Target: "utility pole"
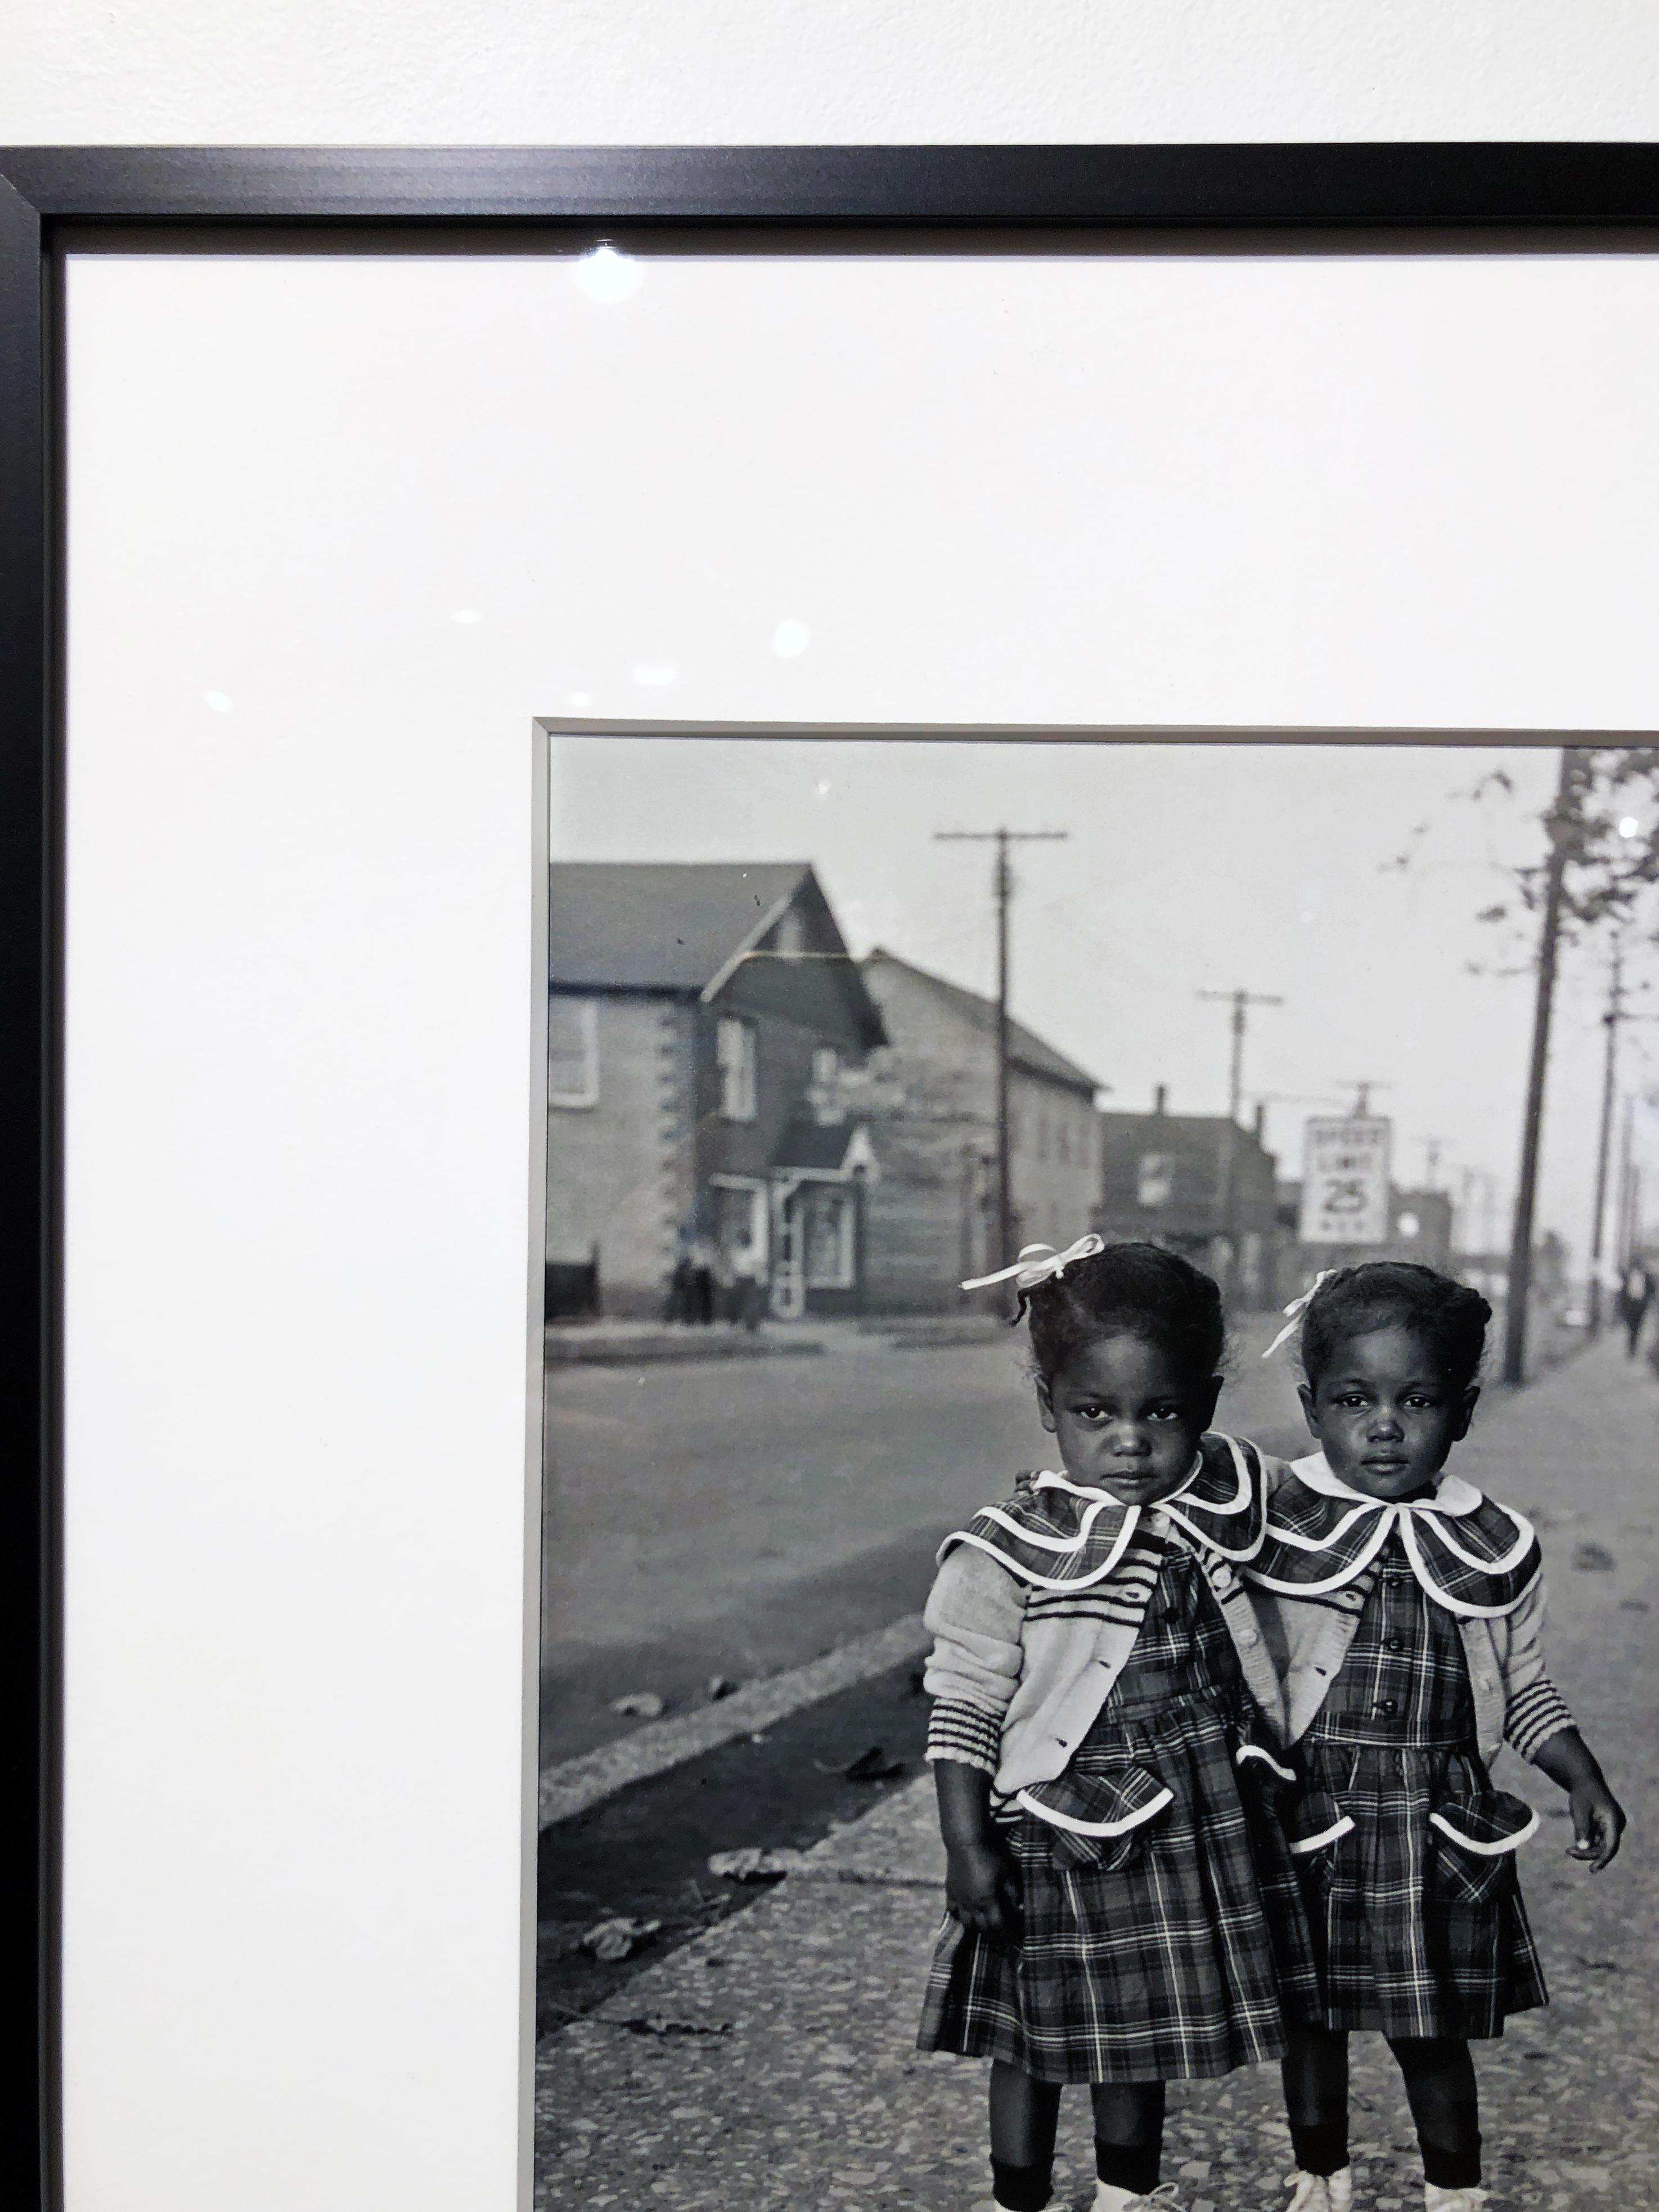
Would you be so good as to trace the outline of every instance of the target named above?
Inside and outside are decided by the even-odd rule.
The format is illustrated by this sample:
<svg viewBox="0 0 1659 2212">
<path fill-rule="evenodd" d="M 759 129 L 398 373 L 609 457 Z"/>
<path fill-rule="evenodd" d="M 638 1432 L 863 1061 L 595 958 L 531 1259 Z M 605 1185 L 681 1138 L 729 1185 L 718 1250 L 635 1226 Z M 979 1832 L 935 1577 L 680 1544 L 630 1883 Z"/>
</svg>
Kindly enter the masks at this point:
<svg viewBox="0 0 1659 2212">
<path fill-rule="evenodd" d="M 1237 1145 L 1242 1097 L 1243 1052 L 1249 1006 L 1283 1006 L 1283 997 L 1254 994 L 1242 988 L 1229 991 L 1200 990 L 1196 994 L 1201 1000 L 1229 1004 L 1231 1007 L 1229 1107 L 1221 1159 L 1221 1212 L 1227 1246 L 1224 1290 L 1230 1297 L 1237 1294 L 1239 1284 L 1239 1251 Z"/>
<path fill-rule="evenodd" d="M 1620 1192 L 1617 1244 L 1618 1262 L 1621 1273 L 1630 1267 L 1635 1247 L 1633 1166 L 1632 1151 L 1635 1093 L 1628 1092 L 1625 1096 L 1621 1132 Z"/>
<path fill-rule="evenodd" d="M 995 1026 L 995 1091 L 998 1243 L 997 1266 L 1007 1266 L 1014 1261 L 1009 1101 L 1010 908 L 1014 887 L 1008 848 L 1014 842 L 1066 841 L 1067 831 L 1015 831 L 1000 826 L 991 831 L 934 832 L 934 842 L 991 842 L 996 846 L 994 884 L 997 918 L 997 1006 Z"/>
<path fill-rule="evenodd" d="M 1370 1094 L 1373 1091 L 1393 1087 L 1391 1083 L 1377 1079 L 1339 1079 L 1340 1087 L 1352 1089 L 1356 1096 L 1349 1110 L 1352 1118 L 1365 1119 L 1370 1114 Z"/>
<path fill-rule="evenodd" d="M 1459 1175 L 1459 1194 L 1454 1218 L 1453 1248 L 1455 1255 L 1468 1257 L 1475 1250 L 1475 1240 L 1473 1229 L 1474 1217 L 1474 1193 L 1478 1179 L 1477 1171 L 1465 1166 Z"/>
<path fill-rule="evenodd" d="M 1607 1004 L 1601 1018 L 1605 1031 L 1604 1075 L 1599 1130 L 1587 1306 L 1589 1333 L 1592 1339 L 1599 1334 L 1601 1325 L 1601 1266 L 1607 1180 L 1615 1086 L 1618 1025 L 1623 1016 L 1623 941 L 1616 936 L 1612 953 Z"/>
<path fill-rule="evenodd" d="M 1274 1104 L 1292 1103 L 1332 1107 L 1342 1103 L 1328 1094 L 1289 1094 L 1262 1091 L 1244 1093 L 1244 1102 L 1254 1106 L 1262 1126 L 1262 1142 L 1266 1143 L 1266 1109 Z"/>
<path fill-rule="evenodd" d="M 1569 848 L 1570 808 L 1574 794 L 1576 768 L 1573 748 L 1561 749 L 1556 796 L 1547 822 L 1549 848 L 1546 866 L 1537 969 L 1533 1031 L 1509 1265 L 1502 1380 L 1517 1387 L 1524 1382 L 1528 1313 L 1531 1288 L 1534 1220 L 1551 1024 Z"/>
</svg>

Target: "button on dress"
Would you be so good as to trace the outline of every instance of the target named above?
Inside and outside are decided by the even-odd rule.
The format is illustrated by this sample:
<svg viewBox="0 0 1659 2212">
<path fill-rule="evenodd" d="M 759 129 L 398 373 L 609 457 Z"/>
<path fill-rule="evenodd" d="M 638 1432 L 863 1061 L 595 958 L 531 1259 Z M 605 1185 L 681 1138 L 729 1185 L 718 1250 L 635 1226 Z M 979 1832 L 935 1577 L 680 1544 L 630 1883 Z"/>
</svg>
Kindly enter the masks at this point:
<svg viewBox="0 0 1659 2212">
<path fill-rule="evenodd" d="M 1519 1891 L 1514 1847 L 1534 1821 L 1522 1801 L 1494 1790 L 1476 1748 L 1474 1711 L 1464 1651 L 1454 1614 L 1425 1595 L 1395 1534 L 1379 1553 L 1346 1662 L 1299 1748 L 1309 1787 L 1291 1819 L 1305 1838 L 1343 1831 L 1298 1856 L 1308 1911 L 1323 1971 L 1322 2023 L 1333 2030 L 1377 2029 L 1392 2037 L 1480 2039 L 1499 2036 L 1506 2016 L 1547 2002 L 1543 1976 Z"/>
<path fill-rule="evenodd" d="M 1284 2014 L 1317 2019 L 1318 1990 L 1298 1877 L 1279 1816 L 1273 1747 L 1247 1694 L 1231 1637 L 1196 1559 L 1178 1539 L 1164 1535 L 1165 1553 L 1132 1654 L 1061 1777 L 1025 1793 L 1042 1808 L 1010 1807 L 1003 1830 L 1018 1867 L 1024 1904 L 1019 1945 L 998 1945 L 951 1922 L 941 1933 L 924 2003 L 919 2046 L 1000 2059 L 1045 2082 L 1137 2081 L 1216 2075 L 1282 2055 Z"/>
</svg>

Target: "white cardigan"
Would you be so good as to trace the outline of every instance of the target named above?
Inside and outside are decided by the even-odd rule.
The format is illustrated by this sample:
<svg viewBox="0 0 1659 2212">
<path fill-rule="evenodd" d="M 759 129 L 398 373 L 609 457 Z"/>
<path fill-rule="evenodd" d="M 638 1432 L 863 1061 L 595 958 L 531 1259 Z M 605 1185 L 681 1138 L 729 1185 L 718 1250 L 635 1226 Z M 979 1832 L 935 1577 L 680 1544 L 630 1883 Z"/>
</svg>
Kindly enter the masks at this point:
<svg viewBox="0 0 1659 2212">
<path fill-rule="evenodd" d="M 988 1553 L 963 1543 L 950 1552 L 938 1571 L 924 1617 L 936 1640 L 923 1681 L 936 1701 L 927 1757 L 959 1760 L 992 1773 L 997 1795 L 1006 1796 L 1061 1774 L 1099 1713 L 1132 1646 L 1113 1635 L 1104 1585 L 1066 1595 L 1064 1607 L 1028 1613 L 1029 1589 Z M 1192 1548 L 1231 1636 L 1246 1682 L 1274 1736 L 1283 1735 L 1284 1718 L 1279 1680 L 1249 1593 L 1234 1566 L 1194 1545 Z M 1156 1528 L 1159 1518 L 1152 1507 L 1147 1519 Z"/>
</svg>

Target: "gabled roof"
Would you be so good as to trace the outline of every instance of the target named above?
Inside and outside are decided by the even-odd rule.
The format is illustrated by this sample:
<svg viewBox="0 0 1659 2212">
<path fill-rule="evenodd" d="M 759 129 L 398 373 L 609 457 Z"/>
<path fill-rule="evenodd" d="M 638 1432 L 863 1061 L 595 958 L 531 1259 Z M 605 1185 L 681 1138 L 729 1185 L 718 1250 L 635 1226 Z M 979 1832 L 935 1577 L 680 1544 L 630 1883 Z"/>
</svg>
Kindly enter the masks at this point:
<svg viewBox="0 0 1659 2212">
<path fill-rule="evenodd" d="M 1229 1126 L 1227 1115 L 1105 1110 L 1098 1115 L 1103 1138 L 1109 1145 L 1115 1139 L 1127 1139 L 1150 1144 L 1156 1140 L 1167 1150 L 1193 1153 L 1220 1149 Z M 1237 1145 L 1261 1152 L 1265 1158 L 1272 1158 L 1251 1126 L 1243 1122 L 1233 1124 Z"/>
<path fill-rule="evenodd" d="M 563 988 L 657 990 L 701 994 L 771 915 L 785 908 L 812 872 L 807 863 L 556 862 L 550 867 L 549 937 L 551 980 Z"/>
<path fill-rule="evenodd" d="M 1161 1114 L 1123 1109 L 1102 1110 L 1101 1123 L 1115 1130 L 1139 1131 L 1162 1127 L 1174 1139 L 1188 1133 L 1195 1136 L 1207 1133 L 1218 1135 L 1228 1127 L 1228 1117 L 1224 1115 L 1198 1115 L 1166 1111 Z M 1241 1137 L 1253 1134 L 1246 1123 L 1234 1124 Z"/>
<path fill-rule="evenodd" d="M 868 1133 L 864 1124 L 852 1121 L 824 1126 L 807 1120 L 797 1120 L 787 1126 L 775 1152 L 771 1165 L 775 1169 L 847 1174 L 852 1165 L 869 1165 L 872 1158 Z"/>
<path fill-rule="evenodd" d="M 887 966 L 920 981 L 977 1033 L 989 1040 L 995 1032 L 996 1003 L 920 967 L 881 947 L 876 947 L 861 963 L 866 973 Z M 1087 1094 L 1091 1097 L 1106 1087 L 1093 1075 L 1070 1060 L 1012 1017 L 1009 1022 L 1009 1065 Z"/>
</svg>

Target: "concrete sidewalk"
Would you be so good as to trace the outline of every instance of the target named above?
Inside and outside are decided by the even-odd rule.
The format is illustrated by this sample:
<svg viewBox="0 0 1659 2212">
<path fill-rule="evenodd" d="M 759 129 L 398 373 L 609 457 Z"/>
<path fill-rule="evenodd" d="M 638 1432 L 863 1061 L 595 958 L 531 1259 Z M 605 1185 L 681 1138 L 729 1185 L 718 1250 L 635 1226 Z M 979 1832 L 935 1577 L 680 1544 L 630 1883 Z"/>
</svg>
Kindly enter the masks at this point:
<svg viewBox="0 0 1659 2212">
<path fill-rule="evenodd" d="M 849 2205 L 879 2212 L 963 2212 L 988 2196 L 981 2063 L 917 2056 L 912 2046 L 920 1989 L 940 1912 L 940 1854 L 925 1779 L 833 1837 L 756 1907 L 644 1971 L 599 2012 L 545 2039 L 538 2056 L 538 2208 L 665 2205 L 722 2212 Z M 1654 1725 L 1659 1575 L 1659 1383 L 1607 1341 L 1516 1396 L 1492 1393 L 1455 1467 L 1538 1520 L 1545 1538 L 1553 1599 L 1552 1667 L 1632 1816 L 1632 1831 L 1614 1868 L 1595 1879 L 1562 1859 L 1571 1834 L 1554 1786 L 1506 1758 L 1506 1780 L 1547 1815 L 1522 1863 L 1553 2002 L 1478 2051 L 1492 2207 L 1659 2209 L 1658 1874 L 1651 1838 L 1659 1808 L 1659 1731 Z M 1273 2069 L 1172 2087 L 1164 2174 L 1194 2212 L 1264 2212 L 1281 2205 L 1288 2156 Z M 1420 2170 L 1398 2081 L 1380 2039 L 1354 2039 L 1353 2130 L 1358 2205 L 1367 2212 L 1421 2205 Z M 1056 2205 L 1087 2203 L 1092 2173 L 1086 2097 L 1075 2093 L 1065 2100 Z"/>
</svg>

